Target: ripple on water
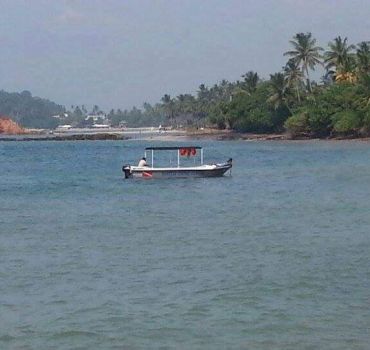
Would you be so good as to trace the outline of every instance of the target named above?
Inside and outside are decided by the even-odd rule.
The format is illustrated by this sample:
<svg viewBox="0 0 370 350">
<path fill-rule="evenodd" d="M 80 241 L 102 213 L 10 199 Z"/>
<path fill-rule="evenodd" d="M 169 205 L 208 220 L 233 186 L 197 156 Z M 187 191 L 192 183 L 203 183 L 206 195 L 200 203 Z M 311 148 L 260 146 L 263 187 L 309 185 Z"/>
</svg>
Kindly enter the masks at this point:
<svg viewBox="0 0 370 350">
<path fill-rule="evenodd" d="M 147 348 L 214 349 L 311 349 L 367 349 L 369 344 L 368 293 L 370 286 L 370 216 L 370 189 L 363 184 L 370 183 L 370 150 L 366 143 L 291 143 L 199 142 L 214 153 L 229 155 L 236 159 L 232 177 L 213 179 L 146 181 L 123 181 L 120 168 L 124 160 L 135 160 L 147 143 L 138 142 L 14 143 L 0 146 L 0 192 L 0 349 L 41 349 L 46 347 L 60 349 L 143 349 Z"/>
</svg>

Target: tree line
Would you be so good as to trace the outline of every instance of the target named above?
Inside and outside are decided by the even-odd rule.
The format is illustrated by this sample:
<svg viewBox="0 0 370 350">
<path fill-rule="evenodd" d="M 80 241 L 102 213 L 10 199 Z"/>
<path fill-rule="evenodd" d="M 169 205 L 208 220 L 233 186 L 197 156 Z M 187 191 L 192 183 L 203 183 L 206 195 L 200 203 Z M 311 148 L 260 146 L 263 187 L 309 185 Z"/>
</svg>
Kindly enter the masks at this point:
<svg viewBox="0 0 370 350">
<path fill-rule="evenodd" d="M 294 136 L 324 137 L 339 135 L 367 135 L 370 131 L 370 41 L 364 41 L 356 45 L 348 43 L 348 39 L 340 36 L 329 42 L 326 49 L 319 46 L 311 33 L 298 33 L 289 41 L 290 49 L 283 54 L 287 59 L 286 63 L 279 72 L 270 75 L 268 79 L 262 79 L 257 72 L 249 71 L 241 76 L 240 80 L 233 82 L 223 80 L 211 87 L 201 84 L 195 94 L 181 94 L 175 97 L 166 94 L 154 106 L 146 102 L 141 108 L 134 107 L 130 110 L 112 109 L 108 112 L 104 112 L 96 105 L 89 112 L 85 106 L 71 106 L 70 110 L 51 101 L 34 97 L 27 91 L 20 93 L 7 93 L 0 90 L 0 114 L 9 115 L 22 125 L 28 127 L 52 128 L 67 123 L 76 126 L 89 126 L 93 122 L 85 117 L 90 114 L 101 116 L 100 122 L 108 122 L 113 126 L 123 125 L 130 126 L 154 126 L 195 127 L 212 126 L 222 129 L 226 128 L 242 132 L 265 133 L 282 132 L 286 130 Z M 311 79 L 311 73 L 319 66 L 325 68 L 325 73 L 318 82 Z M 57 114 L 61 118 L 52 118 Z"/>
<path fill-rule="evenodd" d="M 294 137 L 300 136 L 319 137 L 342 135 L 360 136 L 369 134 L 370 130 L 370 41 L 364 41 L 356 45 L 349 44 L 347 38 L 337 37 L 329 43 L 326 50 L 318 45 L 311 33 L 297 33 L 289 42 L 291 49 L 282 54 L 288 59 L 281 71 L 270 75 L 269 79 L 261 79 L 257 72 L 250 71 L 242 75 L 242 80 L 234 82 L 223 81 L 209 88 L 201 84 L 196 95 L 181 95 L 172 99 L 166 94 L 162 99 L 162 105 L 167 114 L 168 119 L 173 121 L 186 119 L 189 125 L 201 123 L 214 125 L 220 128 L 228 128 L 242 132 L 267 133 L 288 131 Z M 325 73 L 318 82 L 312 80 L 309 74 L 319 66 L 325 68 Z"/>
</svg>

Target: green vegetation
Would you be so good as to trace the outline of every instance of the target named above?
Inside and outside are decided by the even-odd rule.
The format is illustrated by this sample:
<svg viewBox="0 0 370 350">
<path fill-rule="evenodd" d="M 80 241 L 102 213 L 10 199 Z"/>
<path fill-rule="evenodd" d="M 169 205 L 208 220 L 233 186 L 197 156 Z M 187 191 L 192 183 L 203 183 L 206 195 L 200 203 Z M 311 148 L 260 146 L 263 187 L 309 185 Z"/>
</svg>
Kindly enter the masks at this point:
<svg viewBox="0 0 370 350">
<path fill-rule="evenodd" d="M 270 75 L 269 80 L 261 80 L 257 73 L 250 71 L 243 75 L 244 80 L 231 83 L 224 81 L 210 88 L 200 85 L 197 95 L 191 99 L 187 108 L 188 114 L 187 125 L 211 124 L 221 128 L 228 128 L 243 132 L 266 133 L 287 131 L 294 137 L 305 136 L 309 137 L 356 136 L 369 135 L 370 129 L 370 42 L 361 42 L 357 46 L 348 44 L 346 39 L 339 36 L 329 43 L 327 52 L 317 44 L 311 33 L 297 33 L 290 42 L 292 49 L 284 53 L 288 60 L 282 71 Z M 179 97 L 172 99 L 167 94 L 162 100 L 164 106 L 168 106 L 168 115 L 172 121 L 183 114 Z M 317 66 L 325 67 L 326 72 L 320 83 L 311 80 L 310 73 Z"/>
<path fill-rule="evenodd" d="M 242 80 L 234 82 L 224 80 L 210 87 L 202 83 L 195 94 L 181 94 L 176 97 L 165 94 L 160 101 L 154 105 L 145 102 L 141 109 L 134 107 L 130 110 L 112 110 L 106 114 L 96 105 L 89 113 L 84 106 L 72 106 L 70 111 L 47 100 L 32 97 L 30 93 L 12 94 L 0 92 L 0 114 L 9 115 L 25 127 L 54 127 L 59 124 L 70 124 L 76 126 L 90 126 L 94 123 L 108 123 L 113 126 L 152 126 L 197 127 L 212 126 L 222 129 L 226 128 L 242 132 L 265 133 L 283 132 L 287 131 L 294 137 L 320 137 L 347 136 L 356 137 L 370 134 L 370 42 L 365 41 L 355 45 L 349 44 L 347 39 L 339 36 L 329 43 L 326 50 L 316 44 L 316 40 L 311 33 L 297 33 L 289 43 L 291 49 L 282 54 L 289 59 L 281 71 L 270 75 L 269 79 L 263 79 L 255 72 L 249 71 L 241 76 Z M 319 66 L 325 68 L 325 74 L 319 83 L 311 80 L 310 73 Z M 89 119 L 89 114 L 95 117 Z M 58 114 L 59 118 L 52 117 Z"/>
<path fill-rule="evenodd" d="M 10 116 L 14 120 L 25 127 L 32 128 L 55 128 L 58 124 L 58 120 L 51 116 L 62 114 L 66 111 L 64 107 L 48 100 L 37 97 L 33 97 L 29 91 L 24 91 L 20 93 L 9 93 L 4 91 L 0 91 L 0 115 Z"/>
</svg>

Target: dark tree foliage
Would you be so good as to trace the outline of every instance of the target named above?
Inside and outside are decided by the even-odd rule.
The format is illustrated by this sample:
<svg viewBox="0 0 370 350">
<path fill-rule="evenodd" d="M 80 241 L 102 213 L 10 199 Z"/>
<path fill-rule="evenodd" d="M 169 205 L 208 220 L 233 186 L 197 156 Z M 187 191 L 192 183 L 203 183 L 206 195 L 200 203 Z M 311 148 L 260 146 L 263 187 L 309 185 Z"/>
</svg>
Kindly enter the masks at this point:
<svg viewBox="0 0 370 350">
<path fill-rule="evenodd" d="M 51 116 L 62 114 L 65 112 L 65 108 L 62 106 L 48 100 L 37 97 L 33 97 L 29 91 L 24 91 L 20 93 L 9 93 L 4 91 L 0 91 L 0 114 L 8 116 L 25 127 L 34 128 L 55 128 L 58 124 L 58 120 Z"/>
<path fill-rule="evenodd" d="M 342 83 L 340 84 L 334 84 L 329 87 L 321 87 L 316 90 L 315 95 L 315 100 L 308 100 L 296 110 L 296 113 L 285 122 L 286 128 L 291 132 L 293 136 L 299 136 L 305 134 L 309 136 L 316 136 L 321 137 L 337 135 L 344 135 L 357 136 L 369 134 L 370 126 L 370 94 L 366 87 L 361 84 Z"/>
</svg>

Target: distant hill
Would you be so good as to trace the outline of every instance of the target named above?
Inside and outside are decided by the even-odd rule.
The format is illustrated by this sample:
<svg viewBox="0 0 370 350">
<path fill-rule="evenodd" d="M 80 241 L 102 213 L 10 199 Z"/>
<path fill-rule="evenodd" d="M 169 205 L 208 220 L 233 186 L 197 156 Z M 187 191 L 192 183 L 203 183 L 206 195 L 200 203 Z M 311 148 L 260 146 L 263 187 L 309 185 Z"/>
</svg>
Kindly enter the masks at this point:
<svg viewBox="0 0 370 350">
<path fill-rule="evenodd" d="M 57 104 L 49 100 L 33 96 L 29 91 L 24 91 L 20 93 L 11 93 L 0 90 L 0 115 L 6 115 L 10 117 L 19 124 L 24 127 L 31 128 L 54 128 L 58 125 L 58 121 L 51 116 L 58 115 L 65 112 L 65 107 Z"/>
</svg>

